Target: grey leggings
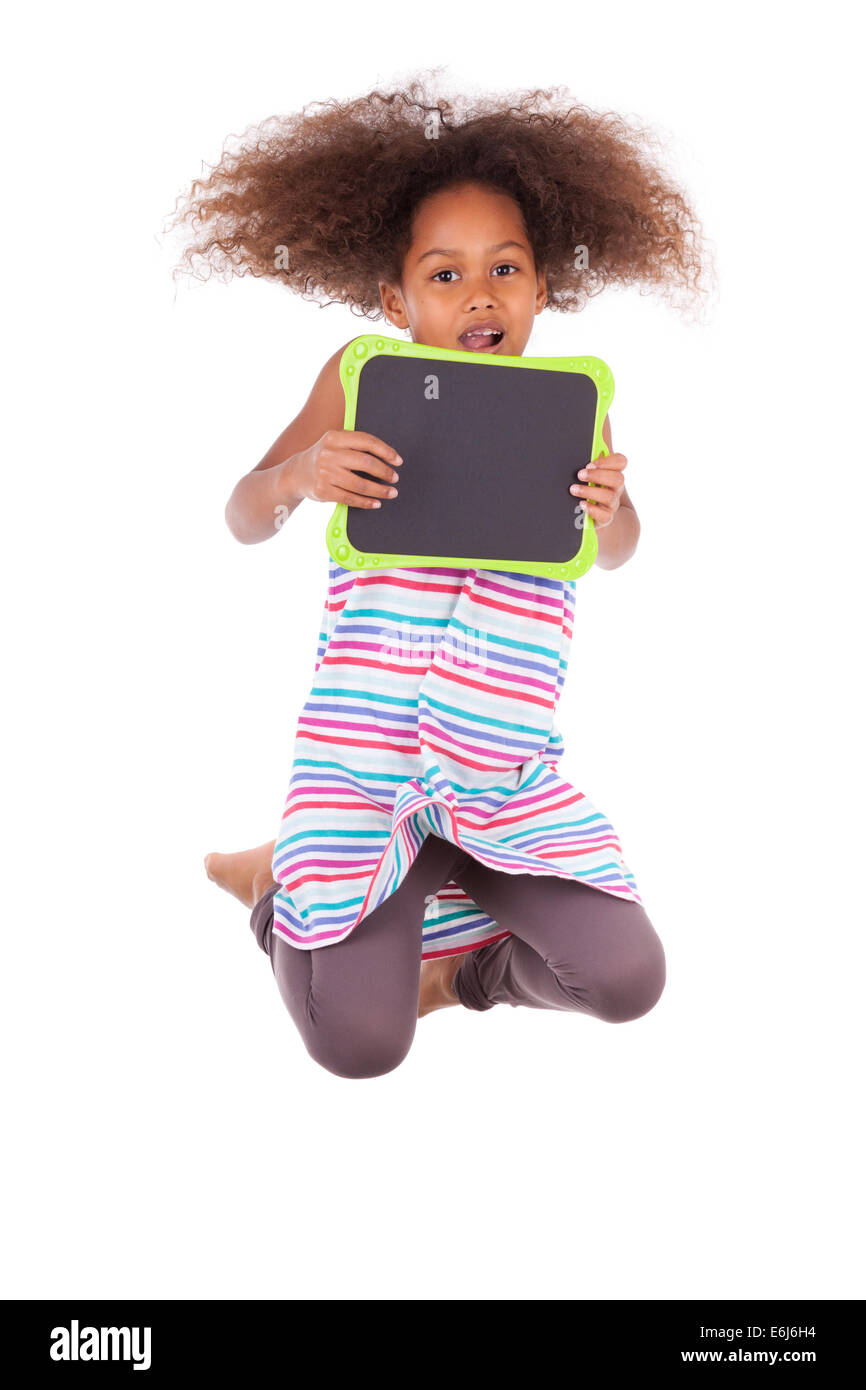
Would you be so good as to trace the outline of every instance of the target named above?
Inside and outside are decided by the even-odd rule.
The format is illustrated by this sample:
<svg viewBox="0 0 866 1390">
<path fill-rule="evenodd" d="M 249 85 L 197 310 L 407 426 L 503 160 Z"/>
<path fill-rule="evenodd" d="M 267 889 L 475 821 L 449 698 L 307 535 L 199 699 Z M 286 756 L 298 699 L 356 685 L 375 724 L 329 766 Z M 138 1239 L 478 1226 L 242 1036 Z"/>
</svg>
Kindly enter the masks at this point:
<svg viewBox="0 0 866 1390">
<path fill-rule="evenodd" d="M 296 948 L 272 931 L 275 882 L 254 906 L 249 923 L 259 946 L 268 954 L 281 996 L 311 1056 L 328 1071 L 345 1078 L 367 1078 L 390 1072 L 404 1060 L 412 1044 L 417 1021 L 425 898 L 452 880 L 510 936 L 465 953 L 452 985 L 463 1006 L 480 1012 L 501 1003 L 584 1013 L 612 1023 L 638 1018 L 652 1008 L 665 988 L 666 966 L 663 946 L 642 906 L 581 883 L 552 876 L 510 875 L 485 867 L 450 842 L 430 833 L 400 886 L 341 941 L 312 949 Z"/>
</svg>

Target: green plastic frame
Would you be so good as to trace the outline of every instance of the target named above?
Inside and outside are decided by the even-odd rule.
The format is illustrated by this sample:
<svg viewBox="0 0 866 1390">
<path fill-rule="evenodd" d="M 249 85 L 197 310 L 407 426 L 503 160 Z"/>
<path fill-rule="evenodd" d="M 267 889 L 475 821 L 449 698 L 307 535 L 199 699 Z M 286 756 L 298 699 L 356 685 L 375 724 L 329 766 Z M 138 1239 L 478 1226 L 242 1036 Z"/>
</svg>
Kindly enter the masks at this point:
<svg viewBox="0 0 866 1390">
<path fill-rule="evenodd" d="M 602 433 L 602 427 L 614 395 L 613 375 L 606 364 L 596 357 L 546 358 L 525 358 L 447 349 L 369 334 L 359 336 L 346 346 L 340 361 L 340 376 L 346 400 L 344 430 L 354 429 L 360 376 L 363 366 L 375 356 L 390 354 L 450 361 L 471 360 L 491 367 L 536 368 L 585 374 L 592 378 L 597 388 L 597 406 L 593 440 L 592 459 L 609 454 Z M 589 514 L 584 515 L 580 547 L 572 559 L 563 563 L 540 561 L 509 561 L 489 557 L 380 554 L 364 554 L 357 551 L 347 536 L 348 505 L 338 504 L 329 520 L 326 535 L 328 551 L 337 564 L 346 569 L 366 571 L 390 568 L 422 568 L 434 566 L 504 570 L 567 580 L 576 579 L 588 571 L 596 558 L 598 546 L 595 526 Z"/>
</svg>

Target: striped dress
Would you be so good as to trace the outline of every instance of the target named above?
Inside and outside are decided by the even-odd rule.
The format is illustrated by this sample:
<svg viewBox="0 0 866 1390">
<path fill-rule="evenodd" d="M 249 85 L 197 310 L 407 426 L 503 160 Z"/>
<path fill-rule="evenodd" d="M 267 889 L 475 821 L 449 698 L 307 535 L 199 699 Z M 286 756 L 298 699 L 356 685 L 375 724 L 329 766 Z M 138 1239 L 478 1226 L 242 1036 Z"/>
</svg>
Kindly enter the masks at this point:
<svg viewBox="0 0 866 1390">
<path fill-rule="evenodd" d="M 437 833 L 496 871 L 575 878 L 610 895 L 642 902 L 613 827 L 601 812 L 556 770 L 564 745 L 553 720 L 566 672 L 573 627 L 575 583 L 489 570 L 436 568 L 350 572 L 329 558 L 329 581 L 312 688 L 299 718 L 289 788 L 273 854 L 272 873 L 281 886 L 273 897 L 273 930 L 295 948 L 312 949 L 341 941 L 399 886 L 429 832 Z M 471 951 L 509 935 L 452 881 L 429 899 L 423 925 L 423 959 Z"/>
</svg>

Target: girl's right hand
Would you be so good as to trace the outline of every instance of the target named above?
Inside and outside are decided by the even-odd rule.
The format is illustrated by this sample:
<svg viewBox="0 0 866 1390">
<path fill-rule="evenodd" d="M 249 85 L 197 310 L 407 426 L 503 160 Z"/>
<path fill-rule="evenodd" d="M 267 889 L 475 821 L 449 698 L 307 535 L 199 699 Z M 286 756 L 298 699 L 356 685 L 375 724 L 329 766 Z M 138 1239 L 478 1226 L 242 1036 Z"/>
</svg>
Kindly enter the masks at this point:
<svg viewBox="0 0 866 1390">
<path fill-rule="evenodd" d="M 314 445 L 294 456 L 290 462 L 292 484 L 298 496 L 324 502 L 344 503 L 350 506 L 376 508 L 381 506 L 381 500 L 396 496 L 399 476 L 395 470 L 403 461 L 396 451 L 375 435 L 360 431 L 329 429 Z M 373 482 L 359 476 L 357 469 L 383 481 Z"/>
</svg>

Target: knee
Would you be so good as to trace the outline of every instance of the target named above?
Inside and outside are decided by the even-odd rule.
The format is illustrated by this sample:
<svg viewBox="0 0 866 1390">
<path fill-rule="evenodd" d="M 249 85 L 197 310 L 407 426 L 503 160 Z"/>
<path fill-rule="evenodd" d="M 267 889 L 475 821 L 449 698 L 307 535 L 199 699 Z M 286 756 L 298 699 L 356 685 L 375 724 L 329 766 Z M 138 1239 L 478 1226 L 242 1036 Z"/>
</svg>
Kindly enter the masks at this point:
<svg viewBox="0 0 866 1390">
<path fill-rule="evenodd" d="M 317 1063 L 333 1074 L 346 1079 L 364 1079 L 383 1075 L 396 1069 L 409 1053 L 414 1033 L 407 1037 L 405 1032 L 394 1033 L 380 1030 L 373 1032 L 345 1029 L 337 1039 L 323 1040 L 310 1039 L 307 1050 Z"/>
<path fill-rule="evenodd" d="M 657 1003 L 664 989 L 666 978 L 666 960 L 662 943 L 654 932 L 644 936 L 639 947 L 630 950 L 625 960 L 597 985 L 597 1016 L 604 1021 L 618 1023 L 635 1020 L 649 1012 Z"/>
</svg>

